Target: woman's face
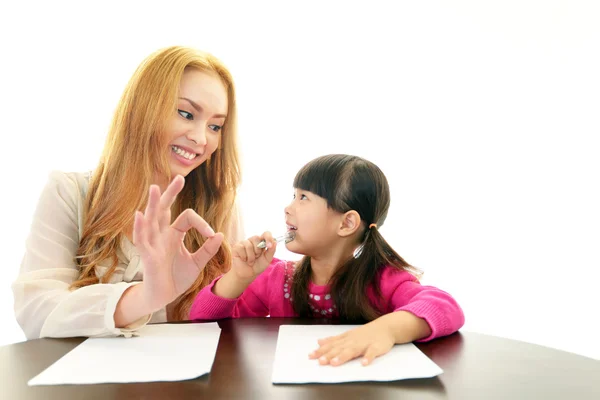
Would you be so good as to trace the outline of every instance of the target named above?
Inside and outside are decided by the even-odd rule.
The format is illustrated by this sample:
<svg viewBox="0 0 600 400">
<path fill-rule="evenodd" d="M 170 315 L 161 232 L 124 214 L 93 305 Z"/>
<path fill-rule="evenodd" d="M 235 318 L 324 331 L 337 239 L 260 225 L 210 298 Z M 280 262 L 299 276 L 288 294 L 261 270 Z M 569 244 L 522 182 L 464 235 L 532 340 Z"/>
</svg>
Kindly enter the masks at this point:
<svg viewBox="0 0 600 400">
<path fill-rule="evenodd" d="M 228 101 L 227 90 L 217 75 L 195 69 L 187 69 L 181 78 L 177 109 L 167 125 L 167 134 L 170 138 L 168 150 L 172 177 L 178 174 L 185 177 L 194 169 L 207 160 L 217 148 L 220 140 L 221 131 L 228 111 Z"/>
</svg>

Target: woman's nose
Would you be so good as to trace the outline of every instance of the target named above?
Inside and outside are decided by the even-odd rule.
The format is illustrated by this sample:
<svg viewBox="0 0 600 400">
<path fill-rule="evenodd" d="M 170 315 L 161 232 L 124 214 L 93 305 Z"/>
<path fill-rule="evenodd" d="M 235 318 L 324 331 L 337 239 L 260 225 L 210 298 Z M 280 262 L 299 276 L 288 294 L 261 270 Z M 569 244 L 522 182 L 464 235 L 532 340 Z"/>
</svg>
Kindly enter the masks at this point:
<svg viewBox="0 0 600 400">
<path fill-rule="evenodd" d="M 186 135 L 187 139 L 193 142 L 197 145 L 203 146 L 206 145 L 206 139 L 205 124 L 201 123 L 203 124 L 199 124 L 189 131 Z"/>
</svg>

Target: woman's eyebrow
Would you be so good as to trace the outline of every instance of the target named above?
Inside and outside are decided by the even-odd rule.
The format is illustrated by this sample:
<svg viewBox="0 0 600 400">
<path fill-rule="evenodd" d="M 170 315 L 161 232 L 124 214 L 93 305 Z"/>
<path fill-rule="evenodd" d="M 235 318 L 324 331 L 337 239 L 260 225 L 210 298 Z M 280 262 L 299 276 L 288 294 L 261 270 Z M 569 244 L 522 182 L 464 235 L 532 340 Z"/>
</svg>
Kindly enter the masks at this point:
<svg viewBox="0 0 600 400">
<path fill-rule="evenodd" d="M 180 97 L 180 99 L 188 101 L 198 112 L 202 112 L 203 110 L 201 106 L 195 102 L 188 98 L 184 97 Z M 226 118 L 227 116 L 226 114 L 222 113 L 220 114 L 216 114 L 212 116 L 215 118 Z"/>
</svg>

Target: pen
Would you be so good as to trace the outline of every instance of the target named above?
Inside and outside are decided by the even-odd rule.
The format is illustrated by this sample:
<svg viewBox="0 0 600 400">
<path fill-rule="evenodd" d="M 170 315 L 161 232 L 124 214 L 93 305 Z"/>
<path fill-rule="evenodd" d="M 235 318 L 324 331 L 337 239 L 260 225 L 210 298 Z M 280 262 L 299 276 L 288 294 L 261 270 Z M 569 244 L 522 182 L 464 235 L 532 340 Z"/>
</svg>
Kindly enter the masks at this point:
<svg viewBox="0 0 600 400">
<path fill-rule="evenodd" d="M 287 243 L 291 242 L 295 237 L 295 233 L 292 231 L 288 231 L 287 233 L 278 237 L 274 238 L 277 243 L 284 241 Z M 257 245 L 257 247 L 262 249 L 266 248 L 266 242 L 267 241 L 263 240 Z"/>
</svg>

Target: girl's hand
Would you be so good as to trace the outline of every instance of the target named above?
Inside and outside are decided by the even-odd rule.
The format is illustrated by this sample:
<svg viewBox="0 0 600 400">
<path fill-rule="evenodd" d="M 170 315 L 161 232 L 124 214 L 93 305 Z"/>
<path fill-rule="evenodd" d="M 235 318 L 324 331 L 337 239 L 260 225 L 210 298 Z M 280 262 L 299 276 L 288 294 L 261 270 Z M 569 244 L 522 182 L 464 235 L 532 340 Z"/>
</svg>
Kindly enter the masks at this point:
<svg viewBox="0 0 600 400">
<path fill-rule="evenodd" d="M 265 270 L 272 260 L 276 249 L 276 243 L 270 232 L 266 232 L 259 236 L 254 236 L 233 246 L 232 251 L 233 260 L 232 263 L 232 270 L 239 279 L 244 280 L 253 279 Z M 262 240 L 266 240 L 267 246 L 265 249 L 258 248 L 257 246 Z"/>
<path fill-rule="evenodd" d="M 388 352 L 395 345 L 395 337 L 390 326 L 377 320 L 371 322 L 351 330 L 340 335 L 318 340 L 320 347 L 308 356 L 312 359 L 318 359 L 321 365 L 325 365 L 329 364 L 335 366 L 341 365 L 358 357 L 363 357 L 361 361 L 362 365 L 367 365 L 371 363 L 373 359 Z"/>
<path fill-rule="evenodd" d="M 195 211 L 188 209 L 181 213 L 171 225 L 171 207 L 177 196 L 182 189 L 185 182 L 183 177 L 178 175 L 173 180 L 162 195 L 156 185 L 150 186 L 148 203 L 144 213 L 137 211 L 135 217 L 133 235 L 134 243 L 139 252 L 144 265 L 143 288 L 142 296 L 148 308 L 155 311 L 165 307 L 183 293 L 193 284 L 208 261 L 216 254 L 223 240 L 223 235 L 215 232 Z M 194 228 L 207 239 L 202 247 L 192 254 L 187 250 L 183 241 L 186 233 L 190 228 Z"/>
</svg>

